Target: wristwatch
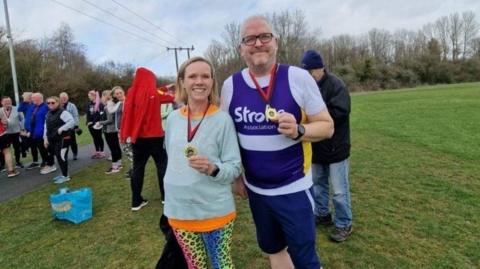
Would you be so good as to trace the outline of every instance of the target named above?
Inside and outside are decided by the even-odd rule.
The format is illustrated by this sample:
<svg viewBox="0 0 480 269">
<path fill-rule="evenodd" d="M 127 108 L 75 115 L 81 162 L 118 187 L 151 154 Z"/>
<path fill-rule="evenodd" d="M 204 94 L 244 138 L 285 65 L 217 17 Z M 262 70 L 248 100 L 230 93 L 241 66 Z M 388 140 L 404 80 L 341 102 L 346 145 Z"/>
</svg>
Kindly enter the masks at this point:
<svg viewBox="0 0 480 269">
<path fill-rule="evenodd" d="M 218 167 L 219 166 L 214 166 L 216 167 L 212 172 L 210 175 L 212 177 L 216 177 L 218 174 L 220 170 Z"/>
<path fill-rule="evenodd" d="M 300 139 L 305 133 L 305 128 L 302 124 L 298 124 L 297 126 L 297 130 L 298 134 L 297 137 L 293 138 L 293 140 L 297 140 L 296 141 Z"/>
</svg>

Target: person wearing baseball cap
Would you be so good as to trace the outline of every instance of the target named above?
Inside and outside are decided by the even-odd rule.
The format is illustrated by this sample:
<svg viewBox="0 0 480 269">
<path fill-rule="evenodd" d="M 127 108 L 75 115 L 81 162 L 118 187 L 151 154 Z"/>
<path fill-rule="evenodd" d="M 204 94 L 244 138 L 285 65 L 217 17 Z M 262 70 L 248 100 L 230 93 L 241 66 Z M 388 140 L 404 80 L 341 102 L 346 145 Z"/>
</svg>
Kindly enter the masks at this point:
<svg viewBox="0 0 480 269">
<path fill-rule="evenodd" d="M 343 81 L 326 69 L 321 55 L 316 50 L 309 50 L 305 52 L 301 62 L 301 67 L 307 70 L 316 81 L 329 112 L 334 122 L 334 135 L 329 139 L 318 142 L 312 143 L 312 168 L 314 187 L 315 213 L 317 225 L 332 225 L 332 215 L 329 210 L 329 177 L 333 191 L 333 205 L 335 209 L 335 214 L 333 218 L 333 222 L 335 225 L 335 231 L 330 235 L 330 239 L 335 242 L 341 242 L 346 240 L 352 232 L 352 215 L 348 172 L 349 172 L 350 139 L 349 116 L 351 108 L 351 103 L 348 90 Z"/>
</svg>

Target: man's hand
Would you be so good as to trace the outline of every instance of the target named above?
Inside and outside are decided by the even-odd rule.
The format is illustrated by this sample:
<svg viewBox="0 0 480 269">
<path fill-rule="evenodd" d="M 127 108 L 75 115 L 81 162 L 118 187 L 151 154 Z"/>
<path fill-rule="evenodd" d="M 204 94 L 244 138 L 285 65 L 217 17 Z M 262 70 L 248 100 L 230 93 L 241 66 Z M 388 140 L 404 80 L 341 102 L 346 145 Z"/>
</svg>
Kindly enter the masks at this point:
<svg viewBox="0 0 480 269">
<path fill-rule="evenodd" d="M 277 130 L 282 134 L 292 139 L 296 138 L 298 135 L 298 125 L 295 118 L 292 113 L 284 112 L 279 114 L 278 119 L 278 128 Z"/>
<path fill-rule="evenodd" d="M 233 183 L 233 193 L 238 196 L 242 198 L 247 198 L 248 196 L 247 192 L 246 187 L 243 180 L 243 175 L 241 175 L 235 179 Z"/>
<path fill-rule="evenodd" d="M 48 140 L 46 139 L 44 139 L 44 147 L 47 148 L 48 148 L 49 144 Z"/>
</svg>

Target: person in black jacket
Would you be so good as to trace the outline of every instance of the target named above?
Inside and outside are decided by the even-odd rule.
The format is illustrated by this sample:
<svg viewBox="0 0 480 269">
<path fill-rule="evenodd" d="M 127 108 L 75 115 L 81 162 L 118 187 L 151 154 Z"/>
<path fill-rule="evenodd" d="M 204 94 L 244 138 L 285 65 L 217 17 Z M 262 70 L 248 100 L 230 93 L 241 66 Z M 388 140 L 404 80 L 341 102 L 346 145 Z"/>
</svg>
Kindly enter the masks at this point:
<svg viewBox="0 0 480 269">
<path fill-rule="evenodd" d="M 350 130 L 349 123 L 349 116 L 351 108 L 351 103 L 349 93 L 343 81 L 330 72 L 328 72 L 324 66 L 322 57 L 319 53 L 313 50 L 308 50 L 304 55 L 301 63 L 303 68 L 309 71 L 312 76 L 316 81 L 329 112 L 334 122 L 334 133 L 331 139 L 324 140 L 312 144 L 313 155 L 312 162 L 312 172 L 314 184 L 315 206 L 316 224 L 328 225 L 332 223 L 332 217 L 328 207 L 329 201 L 329 177 L 333 192 L 333 205 L 335 209 L 335 215 L 333 219 L 335 226 L 335 231 L 330 235 L 330 239 L 336 242 L 341 242 L 347 239 L 352 232 L 352 216 L 349 181 Z"/>
<path fill-rule="evenodd" d="M 88 97 L 90 101 L 87 106 L 86 113 L 86 124 L 93 139 L 95 150 L 91 157 L 93 159 L 100 159 L 105 157 L 104 148 L 104 143 L 102 135 L 102 126 L 95 124 L 102 119 L 102 115 L 104 112 L 104 106 L 101 102 L 98 91 L 92 90 L 88 92 Z"/>
<path fill-rule="evenodd" d="M 75 125 L 74 119 L 72 115 L 61 107 L 60 104 L 59 98 L 55 96 L 52 96 L 46 99 L 49 111 L 46 116 L 44 131 L 44 145 L 48 152 L 47 166 L 54 166 L 54 156 L 55 156 L 60 167 L 62 174 L 53 178 L 54 183 L 59 184 L 70 180 L 70 177 L 68 173 L 68 160 L 67 160 L 69 144 L 71 139 L 71 134 Z"/>
</svg>

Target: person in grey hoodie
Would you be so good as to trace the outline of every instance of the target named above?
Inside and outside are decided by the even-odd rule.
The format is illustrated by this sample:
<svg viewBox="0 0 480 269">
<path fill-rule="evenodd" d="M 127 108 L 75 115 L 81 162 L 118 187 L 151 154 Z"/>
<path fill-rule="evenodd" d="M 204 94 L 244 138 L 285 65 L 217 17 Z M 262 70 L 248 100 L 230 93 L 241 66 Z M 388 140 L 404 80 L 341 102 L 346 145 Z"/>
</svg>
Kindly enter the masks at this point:
<svg viewBox="0 0 480 269">
<path fill-rule="evenodd" d="M 23 130 L 23 124 L 24 118 L 22 113 L 19 113 L 16 107 L 12 105 L 12 101 L 10 97 L 4 96 L 1 101 L 3 113 L 4 113 L 7 119 L 7 126 L 6 133 L 8 142 L 13 145 L 15 157 L 16 165 L 17 168 L 24 168 L 20 160 L 21 154 L 20 131 Z"/>
<path fill-rule="evenodd" d="M 103 130 L 107 144 L 111 152 L 112 156 L 112 166 L 104 173 L 110 174 L 119 172 L 122 168 L 121 163 L 122 152 L 120 146 L 118 135 L 118 130 L 116 118 L 116 112 L 120 106 L 119 101 L 115 104 L 112 100 L 111 90 L 106 90 L 102 92 L 102 96 L 101 100 L 104 105 L 104 111 L 105 119 L 100 121 L 95 124 L 99 126 L 103 126 Z"/>
<path fill-rule="evenodd" d="M 78 152 L 78 147 L 76 139 L 76 132 L 79 132 L 79 115 L 78 110 L 75 104 L 69 101 L 69 97 L 67 93 L 66 92 L 62 92 L 59 96 L 61 106 L 68 112 L 72 115 L 73 118 L 75 123 L 74 130 L 71 134 L 70 146 L 72 150 L 73 156 L 73 160 L 77 160 Z"/>
</svg>

